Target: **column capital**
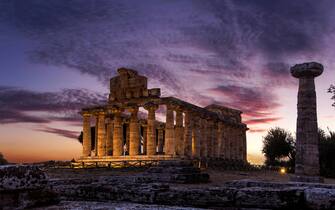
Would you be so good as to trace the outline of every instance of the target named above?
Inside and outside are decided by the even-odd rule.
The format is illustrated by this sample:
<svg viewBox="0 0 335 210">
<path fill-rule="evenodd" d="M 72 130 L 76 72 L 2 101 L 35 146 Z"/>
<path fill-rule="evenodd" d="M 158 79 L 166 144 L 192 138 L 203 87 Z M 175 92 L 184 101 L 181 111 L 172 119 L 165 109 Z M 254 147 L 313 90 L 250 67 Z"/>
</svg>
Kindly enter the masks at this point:
<svg viewBox="0 0 335 210">
<path fill-rule="evenodd" d="M 323 70 L 323 65 L 319 63 L 315 62 L 309 62 L 307 63 L 297 64 L 290 68 L 291 74 L 294 77 L 299 78 L 316 77 L 322 74 Z"/>
<path fill-rule="evenodd" d="M 153 102 L 149 102 L 145 104 L 144 103 L 144 107 L 143 105 L 144 109 L 146 109 L 148 111 L 156 111 L 159 107 L 159 105 Z"/>
<path fill-rule="evenodd" d="M 88 111 L 82 111 L 81 114 L 83 117 L 90 117 L 93 115 Z"/>
<path fill-rule="evenodd" d="M 115 105 L 111 107 L 111 110 L 113 114 L 121 114 L 124 110 L 124 109 L 118 106 L 115 106 Z"/>
</svg>

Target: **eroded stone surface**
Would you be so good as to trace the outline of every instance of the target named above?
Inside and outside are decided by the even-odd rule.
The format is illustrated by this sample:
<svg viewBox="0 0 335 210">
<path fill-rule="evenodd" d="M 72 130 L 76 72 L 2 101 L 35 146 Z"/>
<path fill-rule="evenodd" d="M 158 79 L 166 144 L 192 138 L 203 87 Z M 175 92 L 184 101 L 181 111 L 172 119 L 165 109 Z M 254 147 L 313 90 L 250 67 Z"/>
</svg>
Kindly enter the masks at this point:
<svg viewBox="0 0 335 210">
<path fill-rule="evenodd" d="M 3 190 L 22 190 L 22 189 L 26 190 L 31 189 L 39 189 L 44 188 L 47 184 L 47 177 L 45 173 L 36 166 L 26 165 L 6 165 L 4 166 L 0 166 L 0 191 Z"/>
<path fill-rule="evenodd" d="M 8 165 L 6 166 L 0 166 L 0 209 L 23 209 L 37 206 L 44 205 L 54 204 L 58 202 L 58 197 L 56 193 L 47 186 L 48 182 L 46 174 L 36 166 L 24 165 Z"/>
</svg>

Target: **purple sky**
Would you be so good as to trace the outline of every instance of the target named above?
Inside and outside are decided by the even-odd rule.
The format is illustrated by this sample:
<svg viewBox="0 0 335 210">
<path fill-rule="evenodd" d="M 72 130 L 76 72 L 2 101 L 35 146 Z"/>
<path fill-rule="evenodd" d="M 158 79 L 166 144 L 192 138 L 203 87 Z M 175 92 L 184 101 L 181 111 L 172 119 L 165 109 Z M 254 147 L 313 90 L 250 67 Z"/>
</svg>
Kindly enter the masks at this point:
<svg viewBox="0 0 335 210">
<path fill-rule="evenodd" d="M 248 135 L 248 152 L 252 161 L 261 155 L 260 151 L 262 139 L 266 129 L 276 126 L 280 126 L 295 132 L 297 81 L 289 75 L 289 67 L 294 64 L 307 61 L 317 61 L 324 64 L 326 72 L 317 79 L 319 125 L 323 128 L 335 129 L 334 119 L 335 115 L 327 89 L 335 80 L 334 74 L 335 38 L 335 1 L 327 0 L 316 2 L 312 0 L 300 1 L 237 0 L 233 1 L 188 1 L 154 0 L 150 1 L 74 0 L 30 0 L 26 1 L 12 0 L 1 0 L 0 5 L 0 60 L 1 64 L 0 81 L 0 152 L 13 161 L 30 161 L 50 159 L 67 159 L 80 156 L 80 145 L 74 140 L 81 128 L 81 119 L 77 112 L 81 107 L 102 102 L 108 93 L 108 81 L 119 67 L 131 67 L 148 77 L 150 87 L 160 87 L 164 96 L 174 96 L 197 105 L 204 106 L 214 103 L 241 109 L 244 113 L 244 120 L 251 129 Z"/>
</svg>

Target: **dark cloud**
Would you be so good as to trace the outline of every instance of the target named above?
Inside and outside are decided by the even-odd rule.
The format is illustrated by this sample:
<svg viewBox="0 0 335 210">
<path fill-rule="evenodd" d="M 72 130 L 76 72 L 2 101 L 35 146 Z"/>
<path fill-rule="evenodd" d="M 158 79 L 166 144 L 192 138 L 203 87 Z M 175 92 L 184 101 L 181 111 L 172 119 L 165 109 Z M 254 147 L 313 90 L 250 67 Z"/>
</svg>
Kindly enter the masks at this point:
<svg viewBox="0 0 335 210">
<path fill-rule="evenodd" d="M 24 113 L 11 110 L 1 110 L 0 108 L 0 124 L 19 123 L 49 123 L 50 121 L 51 120 L 35 116 L 32 116 L 25 114 Z"/>
<path fill-rule="evenodd" d="M 72 139 L 77 139 L 79 135 L 79 132 L 67 130 L 61 129 L 53 128 L 46 126 L 41 128 L 35 129 L 35 130 L 44 132 L 49 133 L 55 134 L 61 136 Z"/>
<path fill-rule="evenodd" d="M 212 83 L 211 92 L 229 99 L 224 104 L 242 109 L 248 116 L 261 119 L 273 118 L 273 109 L 279 106 L 275 92 L 275 86 L 292 85 L 288 72 L 289 59 L 321 52 L 324 45 L 323 39 L 335 28 L 330 14 L 334 11 L 335 1 L 324 1 L 316 3 L 312 0 L 308 0 L 303 3 L 296 1 L 241 0 L 237 1 L 150 1 L 143 2 L 129 1 L 89 0 L 84 2 L 80 0 L 65 0 L 51 1 L 39 0 L 21 1 L 17 0 L 7 1 L 0 1 L 0 21 L 21 32 L 33 41 L 28 54 L 32 62 L 71 69 L 97 78 L 106 86 L 110 77 L 115 75 L 115 70 L 121 66 L 134 68 L 149 78 L 150 84 L 161 87 L 164 95 L 172 95 L 194 103 L 205 105 L 210 102 L 217 102 L 212 97 L 198 95 L 202 83 Z M 26 111 L 69 112 L 91 102 L 84 98 L 86 92 L 82 90 L 71 90 L 54 93 L 39 93 L 17 89 L 7 90 L 3 86 L 0 92 L 0 105 L 21 114 Z M 197 82 L 184 80 L 193 74 L 205 76 L 207 80 Z M 241 84 L 251 84 L 255 76 L 263 75 L 258 86 L 240 87 Z M 76 121 L 75 117 L 71 119 L 61 116 L 56 116 L 50 120 Z M 98 101 L 97 95 L 91 95 L 92 102 Z M 21 96 L 23 100 L 16 100 Z M 272 83 L 271 87 L 265 86 Z M 230 84 L 222 86 L 218 84 Z M 1 104 L 4 100 L 7 104 Z"/>
<path fill-rule="evenodd" d="M 223 103 L 218 101 L 214 102 L 225 106 L 237 108 L 241 110 L 248 119 L 249 123 L 253 123 L 257 122 L 261 124 L 262 123 L 266 123 L 271 121 L 275 121 L 280 118 L 273 116 L 273 111 L 281 105 L 276 102 L 276 97 L 272 93 L 267 90 L 263 88 L 251 87 L 243 87 L 232 85 L 228 85 L 226 86 L 220 86 L 207 90 L 211 93 L 214 94 L 222 99 Z"/>
<path fill-rule="evenodd" d="M 246 120 L 243 122 L 249 125 L 258 124 L 264 124 L 271 123 L 277 121 L 281 119 L 280 117 L 271 117 L 269 118 L 262 118 L 254 119 Z"/>
<path fill-rule="evenodd" d="M 0 123 L 16 123 L 20 122 L 43 123 L 48 123 L 54 121 L 77 122 L 81 119 L 77 112 L 82 108 L 86 106 L 101 104 L 107 100 L 107 95 L 97 93 L 84 89 L 67 89 L 57 92 L 38 92 L 12 87 L 2 87 L 0 89 Z"/>
<path fill-rule="evenodd" d="M 292 77 L 289 70 L 290 69 L 290 65 L 286 63 L 278 62 L 271 62 L 264 65 L 262 71 L 261 69 L 261 73 L 264 79 L 265 83 L 269 85 L 269 87 L 274 88 L 274 86 L 280 86 L 280 87 L 284 86 L 288 86 L 297 85 L 297 80 Z"/>
</svg>

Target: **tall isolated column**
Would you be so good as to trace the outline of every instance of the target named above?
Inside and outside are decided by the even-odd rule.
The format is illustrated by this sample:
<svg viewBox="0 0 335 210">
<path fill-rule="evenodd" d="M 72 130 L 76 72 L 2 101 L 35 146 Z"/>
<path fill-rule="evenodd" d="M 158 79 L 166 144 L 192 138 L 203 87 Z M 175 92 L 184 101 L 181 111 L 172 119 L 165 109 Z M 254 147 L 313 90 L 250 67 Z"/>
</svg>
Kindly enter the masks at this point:
<svg viewBox="0 0 335 210">
<path fill-rule="evenodd" d="M 165 154 L 170 155 L 175 155 L 175 143 L 174 124 L 174 118 L 173 107 L 169 105 L 167 105 L 166 115 L 166 119 L 165 136 L 165 144 L 164 146 L 165 150 Z"/>
<path fill-rule="evenodd" d="M 113 126 L 114 124 L 113 133 L 113 156 L 122 156 L 123 152 L 123 129 L 122 125 L 121 114 L 122 110 L 118 108 L 113 108 L 112 111 L 114 115 Z"/>
<path fill-rule="evenodd" d="M 185 120 L 184 137 L 184 156 L 189 157 L 189 159 L 192 155 L 192 129 L 193 125 L 192 119 L 192 115 L 190 111 L 186 111 L 185 114 Z"/>
<path fill-rule="evenodd" d="M 322 74 L 323 70 L 323 66 L 321 64 L 314 62 L 298 64 L 290 68 L 292 76 L 299 79 L 299 84 L 297 110 L 297 119 L 296 144 L 295 177 L 291 177 L 296 181 L 304 181 L 319 182 L 323 180 L 319 176 L 319 151 L 317 115 L 316 106 L 316 96 L 314 78 Z"/>
<path fill-rule="evenodd" d="M 99 111 L 98 116 L 98 135 L 97 144 L 98 152 L 98 156 L 101 157 L 106 155 L 106 149 L 105 128 L 105 112 L 103 111 Z"/>
<path fill-rule="evenodd" d="M 151 103 L 149 104 L 148 104 L 144 107 L 147 111 L 148 110 L 147 129 L 147 136 L 146 143 L 147 143 L 146 147 L 147 155 L 156 155 L 156 136 L 155 117 L 155 113 L 158 108 L 158 105 Z"/>
<path fill-rule="evenodd" d="M 90 156 L 91 154 L 91 129 L 90 122 L 91 114 L 87 112 L 83 112 L 82 114 L 83 118 L 83 151 L 82 156 L 85 157 Z"/>
<path fill-rule="evenodd" d="M 184 130 L 183 125 L 183 113 L 181 108 L 177 108 L 176 111 L 176 118 L 175 135 L 175 147 L 177 155 L 179 155 L 183 156 L 184 154 L 184 145 L 183 134 Z"/>
<path fill-rule="evenodd" d="M 140 135 L 139 134 L 139 126 L 137 114 L 138 114 L 138 107 L 132 106 L 134 107 L 129 108 L 130 113 L 131 111 L 131 116 L 129 125 L 130 133 L 130 139 L 129 146 L 130 146 L 129 150 L 129 154 L 130 156 L 135 155 L 139 155 L 139 148 L 140 144 L 139 139 Z"/>
</svg>

